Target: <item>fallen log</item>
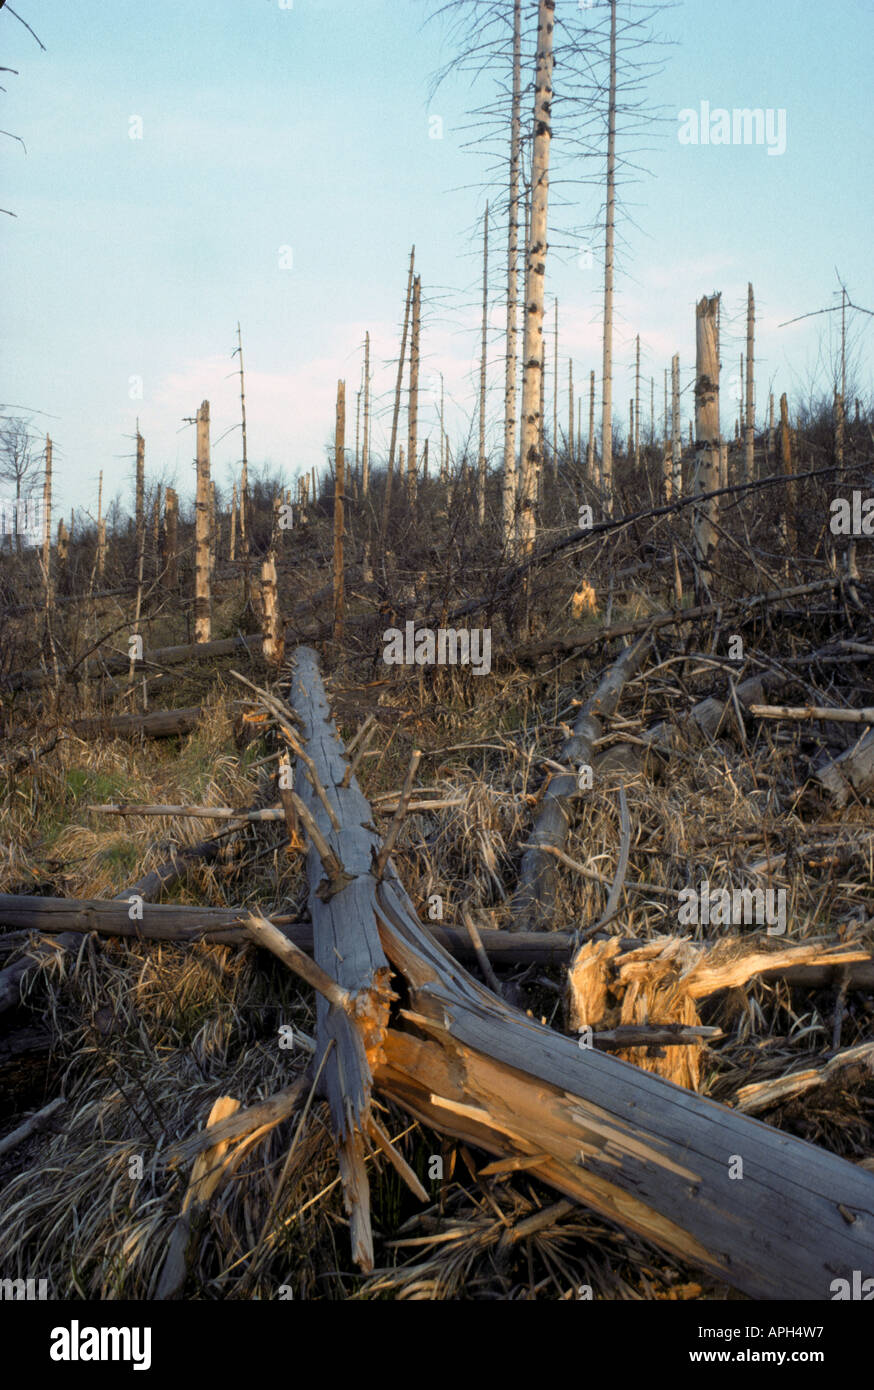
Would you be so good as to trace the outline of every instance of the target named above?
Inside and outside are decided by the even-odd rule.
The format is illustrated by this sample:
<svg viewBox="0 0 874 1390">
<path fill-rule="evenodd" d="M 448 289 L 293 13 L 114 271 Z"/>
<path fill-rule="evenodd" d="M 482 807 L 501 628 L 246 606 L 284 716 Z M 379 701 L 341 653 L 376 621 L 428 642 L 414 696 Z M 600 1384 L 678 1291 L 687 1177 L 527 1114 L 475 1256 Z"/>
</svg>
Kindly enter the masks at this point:
<svg viewBox="0 0 874 1390">
<path fill-rule="evenodd" d="M 0 1015 L 14 1008 L 20 1003 L 22 986 L 28 975 L 35 971 L 42 962 L 53 954 L 57 955 L 78 947 L 81 943 L 80 937 L 72 933 L 67 933 L 46 939 L 36 938 L 29 944 L 27 953 L 12 964 L 0 971 Z"/>
<path fill-rule="evenodd" d="M 874 1043 L 868 1042 L 840 1052 L 822 1066 L 795 1071 L 783 1076 L 741 1087 L 737 1092 L 735 1098 L 738 1109 L 746 1113 L 753 1113 L 770 1108 L 798 1095 L 827 1083 L 845 1068 L 862 1064 L 870 1071 L 874 1071 Z"/>
<path fill-rule="evenodd" d="M 253 656 L 260 654 L 262 642 L 260 634 L 199 643 L 189 644 L 145 651 L 141 660 L 135 663 L 135 671 L 139 672 L 151 665 L 168 666 L 248 652 Z M 116 674 L 130 670 L 130 656 L 112 654 L 82 665 L 78 664 L 61 673 L 61 680 L 99 676 L 105 673 Z M 30 669 L 11 676 L 8 687 L 13 690 L 38 687 L 50 682 L 54 677 L 41 669 Z"/>
<path fill-rule="evenodd" d="M 568 655 L 619 637 L 628 637 L 739 610 L 754 611 L 761 606 L 837 587 L 839 582 L 832 578 L 721 603 L 709 603 L 657 614 L 607 627 L 592 625 L 561 637 L 545 639 L 520 647 L 514 656 L 523 661 L 562 652 Z"/>
<path fill-rule="evenodd" d="M 352 1013 L 318 995 L 316 1017 L 317 1068 L 333 1043 L 322 1077 L 322 1086 L 329 1103 L 347 1210 L 351 1220 L 353 1256 L 363 1270 L 373 1269 L 373 1249 L 369 1213 L 369 1191 L 365 1160 L 370 1133 L 372 1072 L 383 1056 L 382 1048 L 392 997 L 389 965 L 380 942 L 374 910 L 376 882 L 370 871 L 379 843 L 370 808 L 354 778 L 348 778 L 343 745 L 332 719 L 314 651 L 302 646 L 295 651 L 292 663 L 291 702 L 300 722 L 300 740 L 306 755 L 296 758 L 296 807 L 306 811 L 310 846 L 306 861 L 315 963 L 356 1000 Z M 325 863 L 313 838 L 313 823 L 333 852 L 342 872 Z"/>
<path fill-rule="evenodd" d="M 186 734 L 194 730 L 202 717 L 202 706 L 171 710 L 157 710 L 145 714 L 99 717 L 77 720 L 72 723 L 73 730 L 81 736 L 88 735 L 127 737 L 139 735 L 143 737 L 157 739 Z"/>
<path fill-rule="evenodd" d="M 579 796 L 578 767 L 590 763 L 594 743 L 603 733 L 603 721 L 615 712 L 625 683 L 638 669 L 650 644 L 649 636 L 645 636 L 624 650 L 580 712 L 570 738 L 563 744 L 558 761 L 570 769 L 551 778 L 544 792 L 540 808 L 522 859 L 519 884 L 512 901 L 512 931 L 540 929 L 546 926 L 554 909 L 557 879 L 556 860 L 543 847 L 563 850 L 569 834 L 573 802 Z"/>
<path fill-rule="evenodd" d="M 198 907 L 142 902 L 142 918 L 131 919 L 127 900 L 60 899 L 29 895 L 0 894 L 0 927 L 16 935 L 15 946 L 21 944 L 29 931 L 50 935 L 94 932 L 99 936 L 154 940 L 182 944 L 199 941 L 225 945 L 246 945 L 252 937 L 243 923 L 247 909 Z M 854 951 L 848 960 L 846 947 L 822 948 L 804 963 L 773 964 L 761 957 L 753 974 L 767 982 L 781 979 L 793 986 L 820 989 L 841 984 L 845 971 L 849 989 L 874 990 L 874 956 Z M 567 964 L 574 951 L 578 933 L 566 930 L 512 933 L 492 928 L 480 928 L 479 937 L 488 958 L 498 968 Z M 476 964 L 477 953 L 466 930 L 429 922 L 426 931 L 451 954 L 467 964 Z M 309 953 L 313 952 L 313 924 L 279 915 L 269 919 L 292 944 Z M 710 995 L 738 985 L 737 979 L 714 971 Z M 637 938 L 620 938 L 620 950 L 632 951 L 642 944 Z M 9 935 L 0 935 L 0 947 L 9 942 Z M 605 932 L 592 939 L 608 939 Z"/>
<path fill-rule="evenodd" d="M 0 1140 L 0 1157 L 9 1152 L 19 1144 L 23 1142 L 33 1134 L 38 1132 L 68 1103 L 64 1097 L 57 1097 L 29 1118 L 12 1132 Z"/>
<path fill-rule="evenodd" d="M 370 842 L 368 806 L 352 779 L 353 814 L 336 799 L 340 828 L 331 843 L 340 860 L 357 871 L 355 880 L 324 905 L 319 895 L 323 874 L 310 853 L 310 908 L 329 907 L 350 895 L 361 929 L 370 925 L 362 916 L 373 903 L 384 953 L 406 985 L 403 1007 L 395 1007 L 372 1055 L 375 1086 L 423 1122 L 503 1159 L 529 1158 L 528 1173 L 757 1299 L 828 1300 L 832 1280 L 869 1266 L 874 1256 L 874 1177 L 834 1155 L 677 1086 L 535 1023 L 473 980 L 440 946 L 420 923 L 390 861 L 378 885 L 362 852 L 362 829 Z M 305 705 L 320 716 L 307 729 L 339 772 L 341 749 L 325 713 L 327 706 L 312 653 L 306 655 Z M 348 1097 L 339 1092 L 341 1114 L 360 1097 L 361 1069 L 350 1075 Z M 321 957 L 333 980 L 350 975 L 346 960 Z M 743 1161 L 743 1182 L 733 1181 L 738 1160 Z M 353 989 L 365 973 L 359 967 L 348 984 Z M 368 964 L 377 959 L 368 936 Z"/>
<path fill-rule="evenodd" d="M 832 797 L 836 805 L 843 807 L 853 798 L 870 799 L 874 794 L 874 729 L 854 745 L 815 773 L 815 779 Z"/>
</svg>

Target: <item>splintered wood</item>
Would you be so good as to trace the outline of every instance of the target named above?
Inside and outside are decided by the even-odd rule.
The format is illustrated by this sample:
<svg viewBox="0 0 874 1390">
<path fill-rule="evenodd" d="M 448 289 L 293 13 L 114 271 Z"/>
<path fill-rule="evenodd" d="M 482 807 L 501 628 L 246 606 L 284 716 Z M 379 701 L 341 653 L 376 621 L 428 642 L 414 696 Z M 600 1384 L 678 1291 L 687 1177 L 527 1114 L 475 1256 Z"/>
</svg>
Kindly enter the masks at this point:
<svg viewBox="0 0 874 1390">
<path fill-rule="evenodd" d="M 874 1176 L 844 1160 L 649 1072 L 538 1024 L 471 978 L 421 923 L 389 859 L 380 879 L 373 869 L 380 852 L 368 805 L 346 764 L 312 651 L 301 647 L 294 657 L 292 693 L 307 750 L 340 824 L 336 831 L 298 760 L 299 793 L 352 880 L 333 894 L 317 851 L 311 845 L 307 865 L 316 962 L 343 989 L 367 1001 L 367 1028 L 355 1013 L 319 997 L 317 1008 L 317 1059 L 333 1044 L 324 1072 L 357 1263 L 373 1267 L 364 1146 L 376 1131 L 370 1110 L 372 1086 L 430 1127 L 484 1150 L 501 1164 L 522 1167 L 572 1201 L 580 1202 L 755 1298 L 827 1299 L 832 1279 L 870 1265 L 874 1246 Z M 776 966 L 867 959 L 867 953 L 794 947 L 727 962 L 694 952 L 688 943 L 655 943 L 625 954 L 626 988 L 641 997 L 654 959 L 662 957 L 661 987 L 690 1002 L 683 1017 L 695 1021 L 694 999 Z M 590 1014 L 603 1007 L 607 986 L 594 971 L 582 1009 Z M 605 963 L 618 957 L 612 943 L 592 957 Z M 389 961 L 399 980 L 395 994 L 391 990 Z M 694 1055 L 694 1045 L 665 1050 Z M 732 1180 L 742 1162 L 743 1182 Z"/>
</svg>

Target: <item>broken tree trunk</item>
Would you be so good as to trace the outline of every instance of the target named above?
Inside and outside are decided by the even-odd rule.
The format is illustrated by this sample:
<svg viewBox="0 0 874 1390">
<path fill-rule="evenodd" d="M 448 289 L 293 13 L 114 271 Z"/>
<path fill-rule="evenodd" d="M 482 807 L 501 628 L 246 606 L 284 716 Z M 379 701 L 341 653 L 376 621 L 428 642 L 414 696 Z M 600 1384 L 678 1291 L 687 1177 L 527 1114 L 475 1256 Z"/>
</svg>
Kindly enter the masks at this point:
<svg viewBox="0 0 874 1390">
<path fill-rule="evenodd" d="M 208 658 L 235 655 L 248 650 L 252 655 L 261 654 L 262 640 L 260 635 L 249 636 L 221 639 L 206 643 L 189 644 L 145 651 L 137 666 L 170 666 Z M 62 674 L 62 679 L 68 679 L 75 675 L 96 677 L 106 673 L 115 674 L 128 671 L 130 656 L 110 655 L 94 661 L 80 662 Z M 35 669 L 24 671 L 8 681 L 9 689 L 36 688 L 51 679 L 43 671 Z"/>
<path fill-rule="evenodd" d="M 709 494 L 718 488 L 720 457 L 719 404 L 719 356 L 717 317 L 719 295 L 703 299 L 697 304 L 696 321 L 696 382 L 695 393 L 696 451 L 693 488 L 693 495 Z M 712 496 L 695 506 L 693 520 L 693 549 L 695 572 L 696 601 L 703 604 L 709 596 L 713 578 L 712 568 L 715 557 L 717 541 L 718 499 Z"/>
<path fill-rule="evenodd" d="M 379 1019 L 368 1057 L 348 1013 L 340 1015 L 319 1000 L 322 1051 L 342 1020 L 351 1067 L 344 1090 L 335 1062 L 332 1109 L 347 1136 L 356 1108 L 363 1121 L 362 1086 L 369 1060 L 377 1087 L 423 1122 L 503 1158 L 526 1158 L 531 1175 L 757 1299 L 829 1300 L 832 1280 L 869 1265 L 874 1251 L 874 1176 L 836 1156 L 643 1071 L 536 1023 L 478 984 L 428 935 L 389 862 L 378 886 L 368 866 L 378 840 L 367 827 L 370 811 L 354 780 L 342 789 L 342 748 L 330 719 L 313 652 L 301 649 L 296 663 L 293 701 L 305 720 L 310 756 L 323 771 L 341 826 L 334 832 L 317 796 L 308 792 L 309 807 L 338 856 L 357 876 L 335 896 L 324 885 L 320 859 L 311 849 L 308 864 L 316 943 L 327 973 L 378 1004 Z M 406 1000 L 385 1031 L 381 1013 L 388 1008 L 388 985 L 368 915 L 374 907 L 384 953 L 406 982 Z M 743 1162 L 744 1182 L 733 1181 L 739 1159 Z"/>
<path fill-rule="evenodd" d="M 144 715 L 126 715 L 111 717 L 97 717 L 73 721 L 72 727 L 76 734 L 125 737 L 140 735 L 147 738 L 161 738 L 190 733 L 200 721 L 202 711 L 201 706 L 172 710 L 156 710 Z"/>
<path fill-rule="evenodd" d="M 354 1257 L 363 1270 L 374 1267 L 364 1146 L 372 1130 L 370 1106 L 373 1067 L 383 1059 L 382 1048 L 391 997 L 390 970 L 378 936 L 375 914 L 376 879 L 370 872 L 379 844 L 370 809 L 353 776 L 345 784 L 348 768 L 342 743 L 331 718 L 314 651 L 304 647 L 295 650 L 290 700 L 301 721 L 301 738 L 315 771 L 311 772 L 302 756 L 296 759 L 297 810 L 302 806 L 309 816 L 302 816 L 310 843 L 306 862 L 315 962 L 343 988 L 356 996 L 354 1016 L 319 996 L 317 1003 L 317 1067 L 333 1042 L 321 1082 L 330 1106 L 347 1207 L 351 1219 Z M 343 873 L 327 872 L 313 839 L 312 822 L 335 853 Z M 316 785 L 316 778 L 341 828 L 337 832 Z"/>
<path fill-rule="evenodd" d="M 513 900 L 513 931 L 544 929 L 554 910 L 557 880 L 557 860 L 542 847 L 562 849 L 567 841 L 573 802 L 579 794 L 580 767 L 591 763 L 593 744 L 603 733 L 603 721 L 615 711 L 625 682 L 638 668 L 649 645 L 649 638 L 644 636 L 635 644 L 626 648 L 584 706 L 575 724 L 572 737 L 565 742 L 557 760 L 570 768 L 567 772 L 552 777 L 543 795 L 542 804 L 522 859 L 519 885 Z"/>
<path fill-rule="evenodd" d="M 209 643 L 211 635 L 211 602 L 209 557 L 210 543 L 210 482 L 209 401 L 204 401 L 197 413 L 197 476 L 195 534 L 195 602 L 194 606 L 195 638 L 198 644 Z"/>
<path fill-rule="evenodd" d="M 839 807 L 856 798 L 871 798 L 874 794 L 874 731 L 867 734 L 839 757 L 820 769 L 815 775 L 817 780 L 831 795 Z"/>
</svg>

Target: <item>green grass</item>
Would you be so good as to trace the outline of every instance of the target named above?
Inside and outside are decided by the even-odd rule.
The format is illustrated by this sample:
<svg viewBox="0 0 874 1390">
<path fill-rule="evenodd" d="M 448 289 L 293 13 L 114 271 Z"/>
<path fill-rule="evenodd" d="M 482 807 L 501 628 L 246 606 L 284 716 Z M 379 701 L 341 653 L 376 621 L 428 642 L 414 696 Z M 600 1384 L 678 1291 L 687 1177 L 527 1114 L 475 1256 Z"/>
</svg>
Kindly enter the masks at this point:
<svg viewBox="0 0 874 1390">
<path fill-rule="evenodd" d="M 120 775 L 116 775 L 96 772 L 87 769 L 71 768 L 66 773 L 66 786 L 67 794 L 74 804 L 85 802 L 103 804 L 125 799 L 127 786 L 126 779 Z"/>
</svg>

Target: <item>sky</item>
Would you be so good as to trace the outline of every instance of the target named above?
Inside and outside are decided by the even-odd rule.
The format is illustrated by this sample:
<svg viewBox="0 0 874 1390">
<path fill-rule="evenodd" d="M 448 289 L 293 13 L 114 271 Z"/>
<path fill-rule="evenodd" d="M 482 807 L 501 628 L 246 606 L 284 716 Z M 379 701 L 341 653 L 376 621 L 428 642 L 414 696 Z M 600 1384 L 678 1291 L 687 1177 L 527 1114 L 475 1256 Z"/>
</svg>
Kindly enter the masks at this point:
<svg viewBox="0 0 874 1390">
<path fill-rule="evenodd" d="M 147 475 L 193 493 L 194 415 L 202 400 L 210 400 L 214 478 L 228 491 L 241 457 L 235 326 L 243 325 L 250 466 L 282 470 L 287 480 L 327 461 L 338 378 L 347 381 L 347 441 L 353 449 L 365 330 L 371 331 L 376 456 L 387 444 L 410 247 L 414 242 L 423 295 L 421 436 L 435 449 L 441 372 L 451 443 L 461 447 L 476 417 L 482 261 L 481 232 L 489 159 L 470 145 L 469 111 L 494 96 L 494 74 L 456 74 L 433 93 L 433 78 L 454 52 L 435 0 L 281 0 L 14 0 L 46 52 L 6 8 L 0 10 L 0 63 L 18 71 L 3 75 L 2 154 L 2 264 L 1 413 L 27 415 L 34 433 L 53 436 L 57 505 L 95 513 L 98 473 L 104 470 L 104 493 L 130 511 L 136 423 L 145 437 Z M 614 402 L 621 426 L 633 388 L 634 339 L 641 337 L 644 432 L 649 428 L 650 377 L 655 380 L 656 428 L 661 430 L 664 368 L 680 353 L 684 423 L 691 400 L 696 300 L 722 292 L 722 430 L 732 432 L 748 282 L 755 287 L 757 311 L 756 417 L 764 421 L 769 391 L 787 392 L 791 408 L 827 385 L 837 314 L 781 327 L 788 319 L 838 303 L 838 272 L 855 304 L 873 310 L 870 60 L 874 45 L 874 0 L 845 0 L 828 10 L 813 0 L 687 0 L 663 9 L 653 28 L 665 41 L 645 95 L 658 120 L 643 137 L 620 136 L 619 153 L 643 166 L 635 184 L 624 187 L 617 283 Z M 551 247 L 547 263 L 547 423 L 552 420 L 552 305 L 559 300 L 559 420 L 567 421 L 567 358 L 580 391 L 601 364 L 602 252 L 595 234 L 602 203 L 599 157 L 583 158 L 570 142 L 585 120 L 563 92 L 562 36 L 580 20 L 580 0 L 557 0 Z M 758 108 L 785 115 L 786 151 L 771 154 L 767 145 L 680 143 L 681 114 L 704 103 L 712 109 Z M 498 463 L 502 416 L 505 219 L 499 210 L 490 225 L 489 442 Z M 850 312 L 852 387 L 871 404 L 873 320 Z"/>
</svg>

